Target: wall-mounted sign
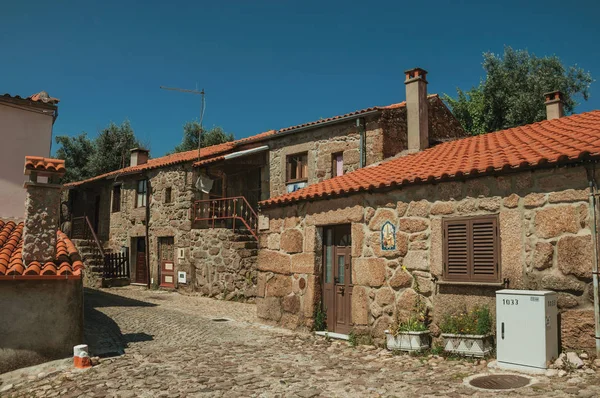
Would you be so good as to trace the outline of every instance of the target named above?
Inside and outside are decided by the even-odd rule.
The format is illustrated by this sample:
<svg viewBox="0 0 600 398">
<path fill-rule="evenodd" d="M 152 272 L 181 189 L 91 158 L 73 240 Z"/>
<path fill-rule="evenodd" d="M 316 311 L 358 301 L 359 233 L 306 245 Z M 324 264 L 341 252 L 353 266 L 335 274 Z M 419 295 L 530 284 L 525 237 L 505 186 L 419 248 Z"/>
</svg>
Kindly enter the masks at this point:
<svg viewBox="0 0 600 398">
<path fill-rule="evenodd" d="M 381 228 L 381 250 L 396 250 L 396 240 L 395 227 L 390 221 L 386 221 Z"/>
</svg>

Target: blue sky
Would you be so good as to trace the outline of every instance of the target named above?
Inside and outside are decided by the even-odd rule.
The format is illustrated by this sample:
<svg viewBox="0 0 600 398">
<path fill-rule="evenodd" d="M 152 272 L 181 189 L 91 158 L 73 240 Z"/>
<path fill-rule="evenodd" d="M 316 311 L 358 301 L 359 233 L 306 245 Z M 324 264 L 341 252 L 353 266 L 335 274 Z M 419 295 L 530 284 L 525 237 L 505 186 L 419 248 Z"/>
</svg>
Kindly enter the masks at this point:
<svg viewBox="0 0 600 398">
<path fill-rule="evenodd" d="M 600 11 L 599 1 L 424 1 L 247 1 L 33 1 L 4 1 L 0 6 L 0 93 L 27 96 L 44 89 L 61 100 L 54 135 L 75 135 L 85 130 L 91 137 L 112 121 L 119 123 L 128 118 L 139 138 L 150 144 L 152 157 L 161 156 L 181 141 L 182 124 L 199 116 L 199 97 L 159 89 L 160 85 L 206 90 L 205 126 L 219 125 L 238 138 L 377 105 L 385 105 L 405 100 L 403 70 L 416 66 L 429 70 L 429 93 L 455 93 L 455 87 L 470 88 L 483 77 L 482 52 L 502 53 L 504 44 L 542 56 L 556 54 L 568 65 L 576 63 L 600 79 L 600 27 L 596 21 Z M 600 109 L 600 83 L 592 83 L 590 100 L 579 105 L 577 112 Z"/>
</svg>

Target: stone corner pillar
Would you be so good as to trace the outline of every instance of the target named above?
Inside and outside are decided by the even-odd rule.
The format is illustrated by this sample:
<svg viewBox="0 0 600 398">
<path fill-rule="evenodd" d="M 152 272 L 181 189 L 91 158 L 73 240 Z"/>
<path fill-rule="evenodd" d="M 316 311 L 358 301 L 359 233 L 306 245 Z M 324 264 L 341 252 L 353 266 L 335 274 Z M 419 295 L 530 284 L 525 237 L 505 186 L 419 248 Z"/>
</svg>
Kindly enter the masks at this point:
<svg viewBox="0 0 600 398">
<path fill-rule="evenodd" d="M 29 181 L 25 182 L 24 186 L 26 190 L 25 209 L 25 218 L 23 232 L 23 245 L 22 252 L 23 262 L 26 267 L 33 261 L 37 261 L 43 264 L 56 258 L 56 235 L 60 222 L 61 194 L 62 186 L 55 181 L 65 173 L 64 161 L 59 160 L 27 156 L 25 164 L 25 174 L 30 176 Z M 48 181 L 38 181 L 38 177 L 45 177 Z"/>
</svg>

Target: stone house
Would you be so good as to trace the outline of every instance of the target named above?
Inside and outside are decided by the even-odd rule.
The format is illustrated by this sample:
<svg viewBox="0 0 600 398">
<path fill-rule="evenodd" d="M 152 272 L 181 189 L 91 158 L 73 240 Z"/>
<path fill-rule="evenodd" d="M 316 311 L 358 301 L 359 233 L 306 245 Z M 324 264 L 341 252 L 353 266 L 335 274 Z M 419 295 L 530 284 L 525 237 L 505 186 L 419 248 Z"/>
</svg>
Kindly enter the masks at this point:
<svg viewBox="0 0 600 398">
<path fill-rule="evenodd" d="M 8 94 L 0 95 L 0 134 L 3 146 L 2 167 L 0 182 L 0 218 L 7 220 L 9 219 L 19 222 L 23 220 L 25 195 L 23 188 L 24 179 L 22 167 L 22 161 L 26 155 L 46 157 L 50 155 L 53 125 L 58 115 L 58 99 L 49 96 L 46 92 L 42 91 L 29 97 L 12 96 Z"/>
<path fill-rule="evenodd" d="M 386 106 L 373 107 L 334 117 L 263 133 L 236 141 L 152 159 L 144 149 L 133 149 L 129 167 L 69 185 L 69 202 L 76 231 L 77 220 L 86 217 L 107 251 L 128 253 L 131 282 L 168 288 L 179 288 L 197 291 L 210 296 L 252 299 L 256 296 L 257 278 L 256 262 L 258 247 L 259 202 L 363 168 L 399 154 L 414 151 L 427 140 L 426 145 L 436 145 L 465 135 L 459 124 L 437 95 L 427 95 L 425 79 L 422 84 L 410 91 L 406 101 Z M 412 142 L 407 133 L 407 115 L 413 112 L 424 114 L 426 118 L 418 119 L 428 127 L 429 135 Z M 411 73 L 425 73 L 418 68 Z"/>
<path fill-rule="evenodd" d="M 596 234 L 596 165 L 600 151 L 600 110 L 564 117 L 560 92 L 547 94 L 548 121 L 443 143 L 427 149 L 427 140 L 421 140 L 420 152 L 402 156 L 260 202 L 263 221 L 259 239 L 257 312 L 262 320 L 289 328 L 311 328 L 317 311 L 326 312 L 328 331 L 342 334 L 365 333 L 380 341 L 391 323 L 409 317 L 416 298 L 420 295 L 430 310 L 430 330 L 438 337 L 444 315 L 485 303 L 494 311 L 495 290 L 507 287 L 515 289 L 548 289 L 557 291 L 561 318 L 563 347 L 594 348 L 594 291 L 592 281 L 593 264 L 597 261 Z M 427 123 L 410 120 L 420 115 L 408 113 L 408 140 L 415 142 L 427 134 Z"/>
<path fill-rule="evenodd" d="M 55 182 L 65 172 L 64 161 L 60 160 L 27 156 L 25 160 L 25 172 L 30 178 L 25 184 L 25 209 L 24 221 L 0 220 L 0 322 L 0 373 L 54 359 L 72 356 L 73 346 L 83 343 L 83 291 L 82 276 L 83 264 L 77 250 L 71 240 L 59 230 L 61 186 Z"/>
</svg>

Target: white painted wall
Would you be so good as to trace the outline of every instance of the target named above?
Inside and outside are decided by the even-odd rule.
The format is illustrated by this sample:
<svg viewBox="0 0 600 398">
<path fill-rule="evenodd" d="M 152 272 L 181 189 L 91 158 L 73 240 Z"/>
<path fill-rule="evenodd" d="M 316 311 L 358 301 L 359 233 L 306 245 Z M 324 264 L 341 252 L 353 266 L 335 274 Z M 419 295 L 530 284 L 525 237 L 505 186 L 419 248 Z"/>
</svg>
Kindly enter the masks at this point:
<svg viewBox="0 0 600 398">
<path fill-rule="evenodd" d="M 24 172 L 24 160 L 26 155 L 50 157 L 53 119 L 51 110 L 47 110 L 47 115 L 19 108 L 13 104 L 7 105 L 0 102 L 0 219 L 24 219 L 24 210 L 25 192 L 23 184 L 26 179 Z"/>
</svg>

